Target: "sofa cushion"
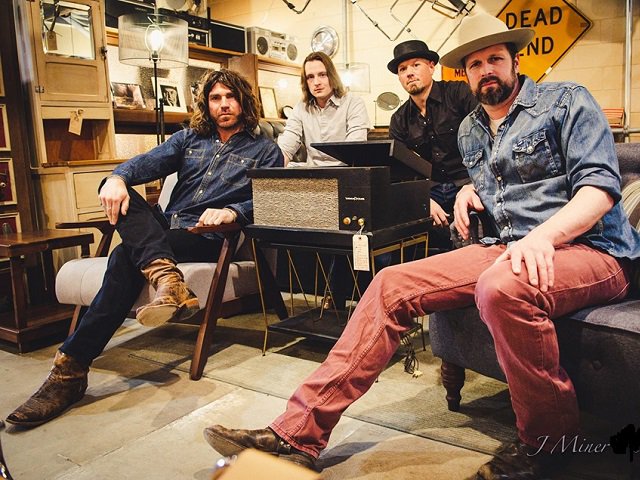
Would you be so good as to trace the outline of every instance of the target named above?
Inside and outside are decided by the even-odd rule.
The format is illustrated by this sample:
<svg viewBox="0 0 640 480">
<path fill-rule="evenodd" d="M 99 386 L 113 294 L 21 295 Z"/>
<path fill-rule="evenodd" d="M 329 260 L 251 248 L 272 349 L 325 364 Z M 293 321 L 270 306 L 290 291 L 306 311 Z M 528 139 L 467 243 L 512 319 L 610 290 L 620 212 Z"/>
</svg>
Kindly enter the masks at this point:
<svg viewBox="0 0 640 480">
<path fill-rule="evenodd" d="M 606 327 L 616 330 L 632 332 L 636 334 L 640 334 L 640 300 L 634 299 L 608 305 L 596 306 L 583 309 L 566 316 L 569 318 L 581 322 L 597 326 Z"/>
<path fill-rule="evenodd" d="M 56 293 L 59 303 L 88 306 L 101 287 L 108 260 L 106 257 L 96 257 L 70 260 L 61 267 L 56 278 Z M 231 300 L 258 292 L 256 273 L 253 261 L 235 261 L 230 264 L 228 276 L 223 297 L 223 302 Z M 177 265 L 183 273 L 187 284 L 198 297 L 201 308 L 205 306 L 214 272 L 217 263 L 194 262 L 190 263 L 185 262 Z M 156 292 L 150 285 L 146 285 L 138 299 L 133 309 L 150 302 Z"/>
</svg>

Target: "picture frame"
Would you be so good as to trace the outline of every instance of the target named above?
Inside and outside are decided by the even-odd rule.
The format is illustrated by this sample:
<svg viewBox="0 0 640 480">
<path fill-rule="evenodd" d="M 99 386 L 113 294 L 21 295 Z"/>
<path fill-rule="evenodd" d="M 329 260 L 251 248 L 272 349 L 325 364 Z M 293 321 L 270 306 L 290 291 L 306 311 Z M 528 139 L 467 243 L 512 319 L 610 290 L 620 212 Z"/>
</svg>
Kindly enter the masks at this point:
<svg viewBox="0 0 640 480">
<path fill-rule="evenodd" d="M 278 111 L 275 92 L 275 89 L 271 87 L 259 87 L 259 91 L 264 117 L 265 118 L 278 118 Z"/>
<path fill-rule="evenodd" d="M 140 84 L 117 82 L 111 82 L 111 91 L 115 108 L 138 109 L 146 109 L 146 104 Z"/>
<path fill-rule="evenodd" d="M 7 112 L 7 108 L 6 104 L 0 104 L 0 151 L 10 151 L 11 147 L 9 133 Z"/>
<path fill-rule="evenodd" d="M 164 111 L 173 112 L 187 112 L 187 104 L 185 100 L 183 91 L 178 82 L 166 79 L 162 79 L 158 78 L 157 83 L 157 87 L 160 92 L 156 92 L 155 82 L 152 80 L 155 96 L 161 95 L 163 100 L 163 107 Z"/>
<path fill-rule="evenodd" d="M 0 214 L 0 233 L 3 233 L 10 229 L 10 232 L 16 233 L 21 232 L 21 227 L 20 216 L 18 212 L 12 212 L 14 213 Z M 10 260 L 7 257 L 6 261 Z"/>
<path fill-rule="evenodd" d="M 0 205 L 8 205 L 17 204 L 17 196 L 15 184 L 15 177 L 13 167 L 13 163 L 11 158 L 0 158 Z"/>
</svg>

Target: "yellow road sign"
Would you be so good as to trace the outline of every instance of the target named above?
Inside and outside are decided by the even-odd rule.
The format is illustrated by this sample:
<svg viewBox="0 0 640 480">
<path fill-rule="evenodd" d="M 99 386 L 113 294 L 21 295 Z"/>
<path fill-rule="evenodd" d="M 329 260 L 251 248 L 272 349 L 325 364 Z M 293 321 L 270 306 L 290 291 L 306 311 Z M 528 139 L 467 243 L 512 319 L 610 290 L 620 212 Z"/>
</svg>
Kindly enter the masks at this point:
<svg viewBox="0 0 640 480">
<path fill-rule="evenodd" d="M 574 6 L 563 0 L 509 0 L 496 16 L 506 23 L 509 29 L 526 27 L 535 29 L 535 35 L 531 43 L 521 51 L 520 72 L 526 74 L 536 81 L 542 80 L 579 39 L 591 28 L 592 22 Z M 466 80 L 463 69 L 442 68 L 442 79 L 447 80 Z"/>
</svg>

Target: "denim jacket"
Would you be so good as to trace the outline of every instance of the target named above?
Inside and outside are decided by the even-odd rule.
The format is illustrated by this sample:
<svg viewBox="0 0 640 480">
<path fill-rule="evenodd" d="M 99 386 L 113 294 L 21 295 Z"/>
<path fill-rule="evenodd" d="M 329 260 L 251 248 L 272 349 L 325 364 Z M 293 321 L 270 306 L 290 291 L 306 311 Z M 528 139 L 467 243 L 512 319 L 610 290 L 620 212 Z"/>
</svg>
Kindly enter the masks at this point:
<svg viewBox="0 0 640 480">
<path fill-rule="evenodd" d="M 272 140 L 262 135 L 255 135 L 245 130 L 235 134 L 225 143 L 221 143 L 217 132 L 209 137 L 198 136 L 193 129 L 184 129 L 172 135 L 167 141 L 147 152 L 136 156 L 115 168 L 113 174 L 122 177 L 128 186 L 138 185 L 164 177 L 177 171 L 178 179 L 164 213 L 172 229 L 194 226 L 206 208 L 231 208 L 238 214 L 237 221 L 242 224 L 250 223 L 253 218 L 253 205 L 250 179 L 246 175 L 249 168 L 283 167 L 283 156 L 280 150 Z"/>
<path fill-rule="evenodd" d="M 620 203 L 620 174 L 611 131 L 599 106 L 585 88 L 574 83 L 543 83 L 538 85 L 529 78 L 520 75 L 521 89 L 494 139 L 490 133 L 488 116 L 480 105 L 463 121 L 459 130 L 458 144 L 474 186 L 485 208 L 494 222 L 499 239 L 484 238 L 484 243 L 499 242 L 506 244 L 522 238 L 561 209 L 582 186 L 589 185 L 603 189 L 613 198 L 615 205 L 589 230 L 574 240 L 605 251 L 614 257 L 634 259 L 640 257 L 640 235 L 631 227 Z"/>
</svg>

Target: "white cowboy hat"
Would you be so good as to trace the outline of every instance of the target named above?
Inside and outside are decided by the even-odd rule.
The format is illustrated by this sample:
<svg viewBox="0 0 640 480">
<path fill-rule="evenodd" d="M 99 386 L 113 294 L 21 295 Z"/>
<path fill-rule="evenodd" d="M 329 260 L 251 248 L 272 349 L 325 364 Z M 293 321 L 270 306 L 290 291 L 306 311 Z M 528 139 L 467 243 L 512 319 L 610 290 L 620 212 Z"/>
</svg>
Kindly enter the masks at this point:
<svg viewBox="0 0 640 480">
<path fill-rule="evenodd" d="M 459 46 L 444 54 L 439 60 L 442 65 L 452 68 L 465 68 L 462 62 L 465 57 L 474 52 L 496 44 L 507 43 L 514 43 L 518 52 L 530 43 L 534 36 L 535 30 L 528 28 L 517 28 L 509 30 L 505 23 L 493 16 L 485 13 L 479 13 L 464 18 L 459 28 Z"/>
</svg>

